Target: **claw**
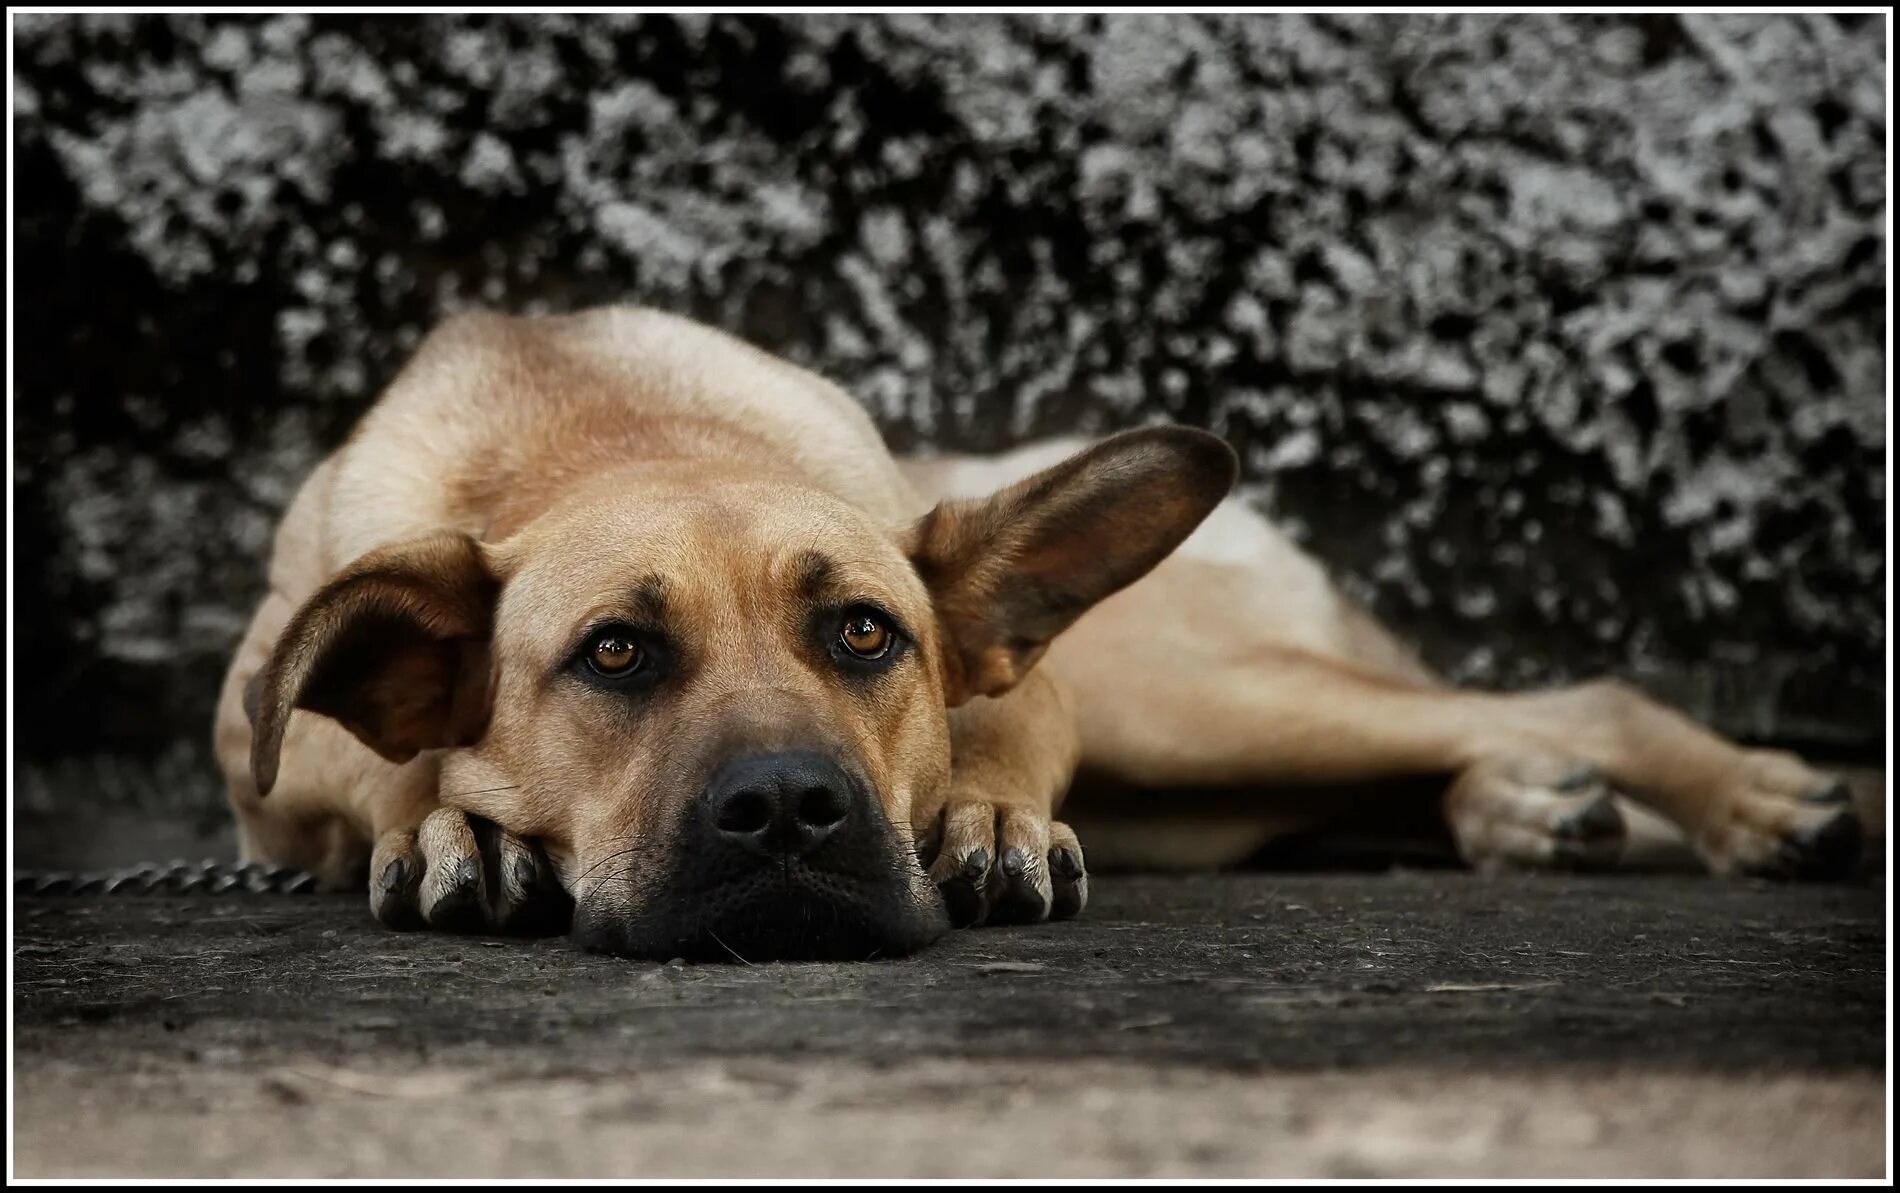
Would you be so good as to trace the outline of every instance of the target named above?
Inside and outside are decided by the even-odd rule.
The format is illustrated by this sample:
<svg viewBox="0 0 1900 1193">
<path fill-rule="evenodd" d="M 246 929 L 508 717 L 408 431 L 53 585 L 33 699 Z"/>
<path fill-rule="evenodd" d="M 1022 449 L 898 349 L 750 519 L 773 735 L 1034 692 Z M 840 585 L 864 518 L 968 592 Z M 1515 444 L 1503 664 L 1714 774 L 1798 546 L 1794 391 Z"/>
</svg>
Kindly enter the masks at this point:
<svg viewBox="0 0 1900 1193">
<path fill-rule="evenodd" d="M 990 869 L 991 861 L 988 851 L 980 848 L 969 852 L 960 863 L 960 876 L 974 882 L 980 882 L 986 877 Z"/>
<path fill-rule="evenodd" d="M 1088 895 L 1088 882 L 1085 866 L 1077 851 L 1066 847 L 1059 847 L 1051 851 L 1050 863 L 1053 876 L 1050 918 L 1056 920 L 1070 919 L 1080 914 L 1086 904 Z"/>
<path fill-rule="evenodd" d="M 409 869 L 405 859 L 398 857 L 390 861 L 385 867 L 379 879 L 380 888 L 386 894 L 394 894 L 405 888 L 408 881 Z"/>
<path fill-rule="evenodd" d="M 1859 862 L 1863 844 L 1863 833 L 1858 817 L 1847 807 L 1820 822 L 1797 829 L 1783 842 L 1778 852 L 1778 859 L 1788 875 L 1803 879 L 1836 879 L 1848 876 Z"/>
<path fill-rule="evenodd" d="M 1050 910 L 1050 899 L 1040 884 L 1039 859 L 1023 849 L 1011 848 L 1005 852 L 1001 868 L 1009 880 L 990 917 L 992 923 L 1035 923 L 1047 918 Z"/>
<path fill-rule="evenodd" d="M 972 850 L 956 863 L 956 869 L 949 878 L 938 884 L 952 924 L 957 927 L 967 927 L 982 922 L 987 912 L 987 885 L 990 866 L 990 856 L 987 850 L 979 848 Z"/>
<path fill-rule="evenodd" d="M 1558 839 L 1581 840 L 1622 835 L 1624 830 L 1623 818 L 1608 793 L 1575 812 L 1559 820 L 1553 830 Z"/>
<path fill-rule="evenodd" d="M 432 904 L 425 909 L 425 915 L 431 926 L 441 931 L 458 932 L 478 932 L 487 927 L 487 912 L 482 895 L 481 870 L 478 862 L 471 858 L 462 858 L 453 863 L 442 883 L 442 888 Z"/>
<path fill-rule="evenodd" d="M 1852 803 L 1852 793 L 1847 782 L 1838 780 L 1828 785 L 1810 792 L 1802 797 L 1803 802 L 1814 805 L 1848 805 Z"/>
<path fill-rule="evenodd" d="M 1003 872 L 1013 878 L 1021 879 L 1031 876 L 1032 860 L 1029 854 L 1020 848 L 1011 848 L 1005 852 L 1002 862 Z"/>
</svg>

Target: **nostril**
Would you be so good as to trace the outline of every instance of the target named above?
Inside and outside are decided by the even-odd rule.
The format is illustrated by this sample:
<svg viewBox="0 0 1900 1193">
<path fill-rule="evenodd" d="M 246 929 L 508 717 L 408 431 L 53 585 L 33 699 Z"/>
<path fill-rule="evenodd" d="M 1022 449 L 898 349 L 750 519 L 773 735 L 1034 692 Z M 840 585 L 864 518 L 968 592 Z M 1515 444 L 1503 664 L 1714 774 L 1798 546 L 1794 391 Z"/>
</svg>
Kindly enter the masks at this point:
<svg viewBox="0 0 1900 1193">
<path fill-rule="evenodd" d="M 733 848 L 766 858 L 803 856 L 851 829 L 865 815 L 853 809 L 863 797 L 859 785 L 834 761 L 815 752 L 790 751 L 740 757 L 724 764 L 711 778 L 694 818 L 701 832 L 719 840 L 718 849 Z"/>
<path fill-rule="evenodd" d="M 769 827 L 773 813 L 773 801 L 765 792 L 754 790 L 741 790 L 730 795 L 721 803 L 716 824 L 721 831 L 734 834 L 758 834 Z"/>
<path fill-rule="evenodd" d="M 843 792 L 830 787 L 811 787 L 800 794 L 797 806 L 797 816 L 801 823 L 813 829 L 830 828 L 844 820 L 849 811 L 849 804 Z"/>
</svg>

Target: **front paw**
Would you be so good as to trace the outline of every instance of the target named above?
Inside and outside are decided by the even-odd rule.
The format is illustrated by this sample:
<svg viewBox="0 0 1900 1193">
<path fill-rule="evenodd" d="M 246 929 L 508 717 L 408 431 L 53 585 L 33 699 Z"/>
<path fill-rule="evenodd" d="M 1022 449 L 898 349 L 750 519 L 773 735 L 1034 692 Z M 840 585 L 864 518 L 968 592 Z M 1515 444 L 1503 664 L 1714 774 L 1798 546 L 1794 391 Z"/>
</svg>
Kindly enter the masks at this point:
<svg viewBox="0 0 1900 1193">
<path fill-rule="evenodd" d="M 369 883 L 371 911 L 381 923 L 398 930 L 434 929 L 439 931 L 540 936 L 564 932 L 573 907 L 545 854 L 535 845 L 484 819 L 444 807 L 431 813 L 415 830 L 391 830 L 380 838 L 372 856 Z"/>
<path fill-rule="evenodd" d="M 919 856 L 943 898 L 952 923 L 959 927 L 993 924 L 1031 923 L 1076 917 L 1086 905 L 1088 882 L 1083 852 L 1072 829 L 1039 811 L 978 800 L 955 800 L 945 806 L 920 843 Z"/>
<path fill-rule="evenodd" d="M 1693 837 L 1698 850 L 1715 873 L 1806 880 L 1840 879 L 1851 875 L 1861 863 L 1864 833 L 1846 781 L 1813 771 L 1793 755 L 1774 751 L 1750 751 Z"/>
</svg>

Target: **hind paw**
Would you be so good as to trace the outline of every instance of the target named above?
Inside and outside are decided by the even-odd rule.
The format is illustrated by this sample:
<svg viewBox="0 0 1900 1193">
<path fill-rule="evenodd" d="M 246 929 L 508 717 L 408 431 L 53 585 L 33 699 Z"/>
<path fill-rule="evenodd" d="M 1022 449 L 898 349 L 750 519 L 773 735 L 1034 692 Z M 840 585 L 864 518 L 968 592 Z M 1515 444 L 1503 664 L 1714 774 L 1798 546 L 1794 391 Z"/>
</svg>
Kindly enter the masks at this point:
<svg viewBox="0 0 1900 1193">
<path fill-rule="evenodd" d="M 1753 751 L 1712 804 L 1712 809 L 1691 837 L 1698 851 L 1715 873 L 1799 880 L 1827 880 L 1849 877 L 1860 866 L 1865 836 L 1849 787 L 1843 780 L 1814 771 L 1792 755 L 1769 751 Z"/>
<path fill-rule="evenodd" d="M 1627 830 L 1613 793 L 1600 773 L 1589 767 L 1541 762 L 1479 763 L 1460 776 L 1447 796 L 1446 815 L 1460 854 L 1469 865 L 1481 870 L 1518 869 L 1582 870 L 1606 868 L 1620 859 Z"/>
</svg>

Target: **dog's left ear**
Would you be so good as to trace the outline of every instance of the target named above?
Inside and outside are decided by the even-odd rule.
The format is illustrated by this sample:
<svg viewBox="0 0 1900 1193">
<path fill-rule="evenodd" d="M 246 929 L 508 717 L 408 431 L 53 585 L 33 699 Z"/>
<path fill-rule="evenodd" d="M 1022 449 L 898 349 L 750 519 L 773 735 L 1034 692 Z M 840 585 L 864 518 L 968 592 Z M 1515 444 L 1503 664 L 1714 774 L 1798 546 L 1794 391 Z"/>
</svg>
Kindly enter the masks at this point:
<svg viewBox="0 0 1900 1193">
<path fill-rule="evenodd" d="M 479 544 L 465 533 L 443 532 L 379 549 L 353 562 L 307 601 L 292 617 L 245 698 L 252 718 L 252 776 L 260 795 L 269 793 L 277 776 L 282 745 L 292 710 L 305 709 L 334 718 L 382 757 L 400 763 L 427 749 L 474 744 L 485 732 L 490 708 L 490 641 L 494 610 L 501 584 Z"/>
<path fill-rule="evenodd" d="M 1017 684 L 1058 634 L 1099 601 L 1142 577 L 1175 549 L 1230 491 L 1239 472 L 1235 455 L 1223 440 L 1206 433 L 1177 426 L 1127 432 L 1107 439 L 988 498 L 942 503 L 911 527 L 902 545 L 930 591 L 943 634 L 946 702 L 953 707 L 974 696 L 999 695 Z"/>
</svg>

